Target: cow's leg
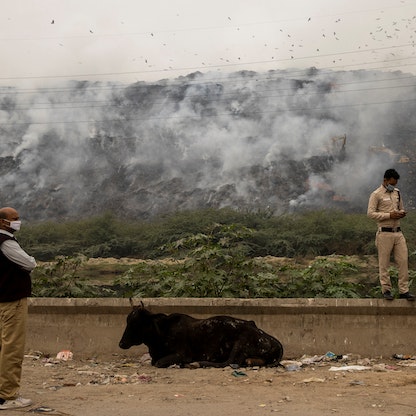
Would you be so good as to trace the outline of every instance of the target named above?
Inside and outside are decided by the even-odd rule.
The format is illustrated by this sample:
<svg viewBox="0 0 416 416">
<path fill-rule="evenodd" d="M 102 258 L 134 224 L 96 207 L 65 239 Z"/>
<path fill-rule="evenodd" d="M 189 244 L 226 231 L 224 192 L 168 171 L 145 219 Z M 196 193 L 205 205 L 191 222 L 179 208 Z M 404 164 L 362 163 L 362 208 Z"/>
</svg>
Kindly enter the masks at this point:
<svg viewBox="0 0 416 416">
<path fill-rule="evenodd" d="M 200 361 L 199 363 L 201 367 L 211 367 L 222 368 L 232 364 L 236 364 L 240 366 L 263 366 L 265 365 L 278 366 L 283 354 L 283 348 L 280 342 L 273 339 L 273 343 L 266 339 L 257 339 L 257 345 L 253 348 L 247 347 L 253 344 L 252 340 L 250 343 L 250 337 L 242 337 L 235 342 L 227 360 L 219 363 L 218 362 Z"/>
<path fill-rule="evenodd" d="M 232 364 L 236 364 L 240 366 L 245 366 L 247 357 L 247 353 L 248 352 L 244 351 L 244 345 L 246 345 L 246 340 L 242 340 L 240 339 L 235 342 L 235 343 L 230 353 L 228 360 L 224 363 L 224 367 L 225 366 Z"/>
<path fill-rule="evenodd" d="M 243 341 L 239 340 L 235 342 L 233 347 L 227 360 L 223 362 L 218 363 L 218 362 L 203 361 L 199 361 L 199 365 L 202 367 L 208 367 L 223 368 L 232 364 L 236 364 L 240 366 L 244 366 L 247 357 L 242 346 L 245 345 Z"/>
<path fill-rule="evenodd" d="M 179 365 L 183 365 L 189 362 L 184 362 L 184 361 L 183 357 L 179 354 L 178 353 L 174 353 L 160 358 L 153 363 L 154 366 L 161 368 L 165 368 L 175 364 Z"/>
</svg>

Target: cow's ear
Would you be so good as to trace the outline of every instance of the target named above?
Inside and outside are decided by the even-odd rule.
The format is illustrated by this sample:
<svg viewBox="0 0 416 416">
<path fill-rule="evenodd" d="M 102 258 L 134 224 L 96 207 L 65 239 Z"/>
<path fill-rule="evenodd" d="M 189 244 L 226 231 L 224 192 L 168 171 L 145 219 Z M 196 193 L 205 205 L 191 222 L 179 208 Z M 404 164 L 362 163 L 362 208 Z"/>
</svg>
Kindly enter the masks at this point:
<svg viewBox="0 0 416 416">
<path fill-rule="evenodd" d="M 136 306 L 135 306 L 132 298 L 130 296 L 129 300 L 130 304 L 134 310 L 139 309 L 144 310 L 145 308 L 143 301 L 140 301 L 140 305 Z"/>
</svg>

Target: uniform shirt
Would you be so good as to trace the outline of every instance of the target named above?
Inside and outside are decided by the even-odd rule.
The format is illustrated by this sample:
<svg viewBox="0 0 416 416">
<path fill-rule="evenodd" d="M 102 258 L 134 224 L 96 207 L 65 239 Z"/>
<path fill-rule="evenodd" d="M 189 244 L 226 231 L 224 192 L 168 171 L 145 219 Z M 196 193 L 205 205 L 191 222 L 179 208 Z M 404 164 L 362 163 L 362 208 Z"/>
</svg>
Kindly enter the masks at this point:
<svg viewBox="0 0 416 416">
<path fill-rule="evenodd" d="M 24 270 L 29 271 L 33 270 L 37 266 L 35 259 L 31 256 L 26 253 L 20 246 L 18 242 L 14 240 L 5 240 L 1 246 L 1 250 L 8 259 L 22 267 Z M 6 234 L 11 237 L 14 237 L 13 234 L 4 230 L 0 229 L 0 233 Z"/>
<path fill-rule="evenodd" d="M 400 226 L 400 220 L 390 218 L 390 212 L 402 210 L 404 209 L 402 198 L 401 198 L 399 189 L 395 188 L 393 192 L 388 192 L 384 185 L 382 185 L 374 191 L 370 196 L 368 205 L 367 216 L 377 221 L 378 227 L 389 227 L 394 228 Z"/>
</svg>

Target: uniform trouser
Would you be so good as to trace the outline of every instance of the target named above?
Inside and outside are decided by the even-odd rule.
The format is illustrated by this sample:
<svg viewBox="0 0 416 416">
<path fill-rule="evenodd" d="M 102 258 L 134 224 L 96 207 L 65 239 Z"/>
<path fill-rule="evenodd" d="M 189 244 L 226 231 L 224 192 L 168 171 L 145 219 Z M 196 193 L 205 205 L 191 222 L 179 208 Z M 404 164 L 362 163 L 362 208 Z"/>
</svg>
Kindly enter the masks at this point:
<svg viewBox="0 0 416 416">
<path fill-rule="evenodd" d="M 13 399 L 17 397 L 19 392 L 25 344 L 27 315 L 28 313 L 27 298 L 11 302 L 0 302 L 0 398 L 7 400 Z"/>
<path fill-rule="evenodd" d="M 398 283 L 399 293 L 405 293 L 409 290 L 408 285 L 409 281 L 408 274 L 408 250 L 406 240 L 402 232 L 377 232 L 376 239 L 376 246 L 378 250 L 379 272 L 379 276 L 382 292 L 391 291 L 392 288 L 390 276 L 388 271 L 390 264 L 390 258 L 392 253 L 398 269 Z"/>
</svg>

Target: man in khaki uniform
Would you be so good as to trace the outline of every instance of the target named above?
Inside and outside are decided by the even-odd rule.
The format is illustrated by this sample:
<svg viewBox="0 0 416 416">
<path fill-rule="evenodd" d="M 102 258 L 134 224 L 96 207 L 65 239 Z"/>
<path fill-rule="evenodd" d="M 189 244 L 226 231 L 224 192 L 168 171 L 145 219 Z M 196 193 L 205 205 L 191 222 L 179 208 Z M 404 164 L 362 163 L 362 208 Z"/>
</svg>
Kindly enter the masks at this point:
<svg viewBox="0 0 416 416">
<path fill-rule="evenodd" d="M 383 183 L 376 190 L 371 193 L 369 200 L 367 214 L 369 217 L 377 221 L 378 229 L 376 235 L 375 243 L 378 250 L 379 272 L 379 276 L 383 297 L 387 300 L 393 300 L 391 280 L 388 271 L 391 253 L 393 253 L 398 269 L 398 275 L 399 297 L 411 301 L 415 301 L 415 296 L 409 292 L 408 265 L 408 250 L 406 240 L 400 228 L 400 219 L 405 217 L 406 214 L 400 192 L 396 186 L 400 176 L 395 169 L 387 169 L 384 175 Z"/>
</svg>

